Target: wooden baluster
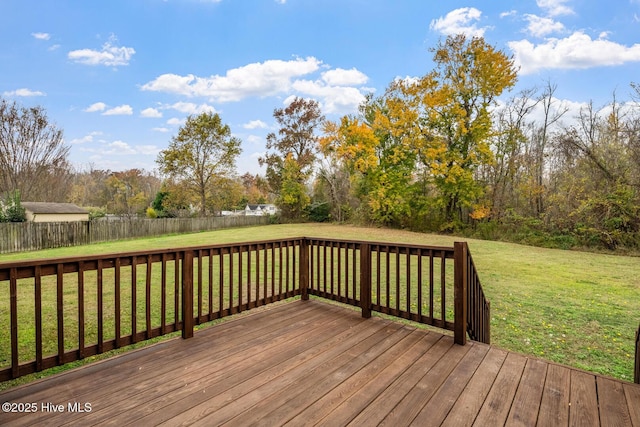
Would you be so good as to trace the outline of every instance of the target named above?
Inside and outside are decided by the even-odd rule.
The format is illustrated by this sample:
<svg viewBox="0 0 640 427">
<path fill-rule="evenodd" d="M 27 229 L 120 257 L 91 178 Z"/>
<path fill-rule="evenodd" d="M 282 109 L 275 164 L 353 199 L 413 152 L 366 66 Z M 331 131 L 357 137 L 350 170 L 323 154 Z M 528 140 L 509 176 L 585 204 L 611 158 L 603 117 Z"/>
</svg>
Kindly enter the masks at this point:
<svg viewBox="0 0 640 427">
<path fill-rule="evenodd" d="M 183 323 L 182 334 L 182 338 L 185 339 L 193 337 L 194 326 L 193 303 L 193 253 L 190 251 L 185 251 L 183 256 L 182 267 L 182 319 Z"/>
<path fill-rule="evenodd" d="M 362 318 L 371 318 L 371 249 L 369 244 L 364 243 L 360 245 L 360 303 L 362 311 Z"/>
<path fill-rule="evenodd" d="M 19 375 L 19 364 L 18 341 L 18 325 L 17 302 L 17 268 L 10 268 L 10 316 L 11 354 L 11 358 L 12 378 L 17 378 Z"/>
<path fill-rule="evenodd" d="M 467 268 L 468 248 L 466 242 L 454 242 L 454 340 L 456 344 L 462 345 L 466 345 L 467 315 Z"/>
</svg>

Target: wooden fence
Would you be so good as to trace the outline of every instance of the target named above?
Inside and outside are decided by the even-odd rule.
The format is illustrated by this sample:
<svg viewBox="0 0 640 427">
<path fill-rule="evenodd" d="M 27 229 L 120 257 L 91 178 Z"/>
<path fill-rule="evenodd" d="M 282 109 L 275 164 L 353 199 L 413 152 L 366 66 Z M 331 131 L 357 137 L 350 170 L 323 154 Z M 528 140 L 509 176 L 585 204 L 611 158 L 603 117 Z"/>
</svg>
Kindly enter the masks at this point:
<svg viewBox="0 0 640 427">
<path fill-rule="evenodd" d="M 300 294 L 303 300 L 315 295 L 360 307 L 365 318 L 376 311 L 454 331 L 455 342 L 465 344 L 468 332 L 470 339 L 489 341 L 489 306 L 483 295 L 466 243 L 456 243 L 453 248 L 307 238 L 290 239 L 46 260 L 0 263 L 0 382 L 180 330 L 184 339 L 193 336 L 193 326 Z M 472 277 L 479 292 L 468 290 Z"/>
<path fill-rule="evenodd" d="M 154 236 L 178 233 L 185 233 L 243 226 L 269 224 L 269 218 L 265 216 L 229 216 L 223 217 L 188 218 L 169 218 L 157 219 L 135 218 L 116 220 L 98 220 L 86 222 L 60 222 L 38 223 L 29 222 L 19 223 L 0 223 L 0 253 L 7 253 L 72 246 L 140 237 Z"/>
</svg>

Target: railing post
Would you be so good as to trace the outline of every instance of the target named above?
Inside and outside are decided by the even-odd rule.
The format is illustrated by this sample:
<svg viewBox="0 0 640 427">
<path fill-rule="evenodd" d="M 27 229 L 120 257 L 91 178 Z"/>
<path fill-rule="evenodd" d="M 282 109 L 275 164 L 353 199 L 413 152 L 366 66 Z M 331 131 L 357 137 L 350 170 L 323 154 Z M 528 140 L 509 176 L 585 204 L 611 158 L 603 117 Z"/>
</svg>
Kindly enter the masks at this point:
<svg viewBox="0 0 640 427">
<path fill-rule="evenodd" d="M 467 321 L 467 295 L 468 289 L 467 276 L 467 267 L 468 247 L 466 242 L 454 242 L 454 340 L 456 344 L 462 345 L 466 345 Z"/>
<path fill-rule="evenodd" d="M 299 270 L 299 282 L 302 300 L 308 300 L 309 298 L 308 292 L 309 282 L 309 246 L 307 238 L 302 238 L 300 242 Z"/>
<path fill-rule="evenodd" d="M 371 250 L 370 245 L 366 243 L 362 243 L 360 246 L 360 303 L 362 311 L 362 318 L 371 318 Z"/>
<path fill-rule="evenodd" d="M 182 272 L 182 320 L 183 324 L 182 333 L 182 338 L 185 339 L 193 337 L 194 327 L 193 304 L 194 298 L 193 291 L 193 253 L 190 251 L 183 251 Z"/>
</svg>

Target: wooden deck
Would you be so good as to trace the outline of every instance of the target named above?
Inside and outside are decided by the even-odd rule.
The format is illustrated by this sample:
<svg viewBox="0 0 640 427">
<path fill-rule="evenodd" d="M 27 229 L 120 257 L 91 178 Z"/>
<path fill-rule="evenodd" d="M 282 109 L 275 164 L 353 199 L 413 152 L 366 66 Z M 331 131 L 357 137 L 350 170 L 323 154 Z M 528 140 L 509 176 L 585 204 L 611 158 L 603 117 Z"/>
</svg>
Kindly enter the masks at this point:
<svg viewBox="0 0 640 427">
<path fill-rule="evenodd" d="M 359 312 L 313 300 L 276 305 L 200 331 L 190 340 L 175 339 L 125 354 L 0 393 L 0 402 L 35 403 L 36 413 L 0 413 L 0 425 L 159 425 L 313 425 L 336 426 L 344 425 L 491 426 L 495 425 L 554 426 L 640 425 L 640 386 L 615 380 L 516 354 L 475 342 L 463 346 L 455 345 L 452 337 L 377 318 L 363 319 Z M 74 405 L 86 412 L 70 412 Z"/>
</svg>

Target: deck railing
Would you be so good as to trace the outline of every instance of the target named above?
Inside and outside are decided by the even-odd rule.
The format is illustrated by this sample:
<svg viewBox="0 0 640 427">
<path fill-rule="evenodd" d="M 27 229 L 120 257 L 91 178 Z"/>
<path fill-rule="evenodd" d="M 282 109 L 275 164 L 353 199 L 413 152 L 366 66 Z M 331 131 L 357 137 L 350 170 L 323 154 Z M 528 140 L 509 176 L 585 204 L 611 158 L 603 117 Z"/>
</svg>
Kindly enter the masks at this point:
<svg viewBox="0 0 640 427">
<path fill-rule="evenodd" d="M 490 306 L 484 295 L 474 263 L 465 242 L 460 242 L 451 247 L 428 246 L 312 238 L 308 240 L 310 258 L 309 267 L 309 293 L 318 296 L 361 307 L 365 316 L 374 311 L 456 332 L 456 343 L 465 344 L 467 332 L 472 340 L 490 343 Z"/>
<path fill-rule="evenodd" d="M 280 300 L 300 295 L 304 300 L 313 295 L 360 307 L 365 318 L 374 311 L 454 331 L 455 341 L 464 345 L 468 335 L 473 340 L 489 342 L 489 305 L 484 297 L 474 265 L 465 243 L 456 243 L 453 248 L 310 238 L 289 239 L 58 259 L 4 263 L 0 264 L 0 309 L 0 382 L 181 330 L 184 339 L 193 336 L 194 326 Z"/>
</svg>

